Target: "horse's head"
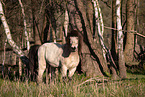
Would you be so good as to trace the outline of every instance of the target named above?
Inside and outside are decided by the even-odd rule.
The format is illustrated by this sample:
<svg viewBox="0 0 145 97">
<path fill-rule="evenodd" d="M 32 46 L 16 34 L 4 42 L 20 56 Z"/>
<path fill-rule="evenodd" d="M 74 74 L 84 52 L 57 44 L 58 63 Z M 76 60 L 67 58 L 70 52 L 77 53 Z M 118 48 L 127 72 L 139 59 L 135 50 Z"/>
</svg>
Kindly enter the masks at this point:
<svg viewBox="0 0 145 97">
<path fill-rule="evenodd" d="M 78 51 L 79 55 L 81 53 L 82 43 L 82 39 L 83 39 L 81 34 L 76 30 L 72 30 L 69 34 L 68 32 L 68 35 L 66 39 L 67 44 L 70 46 L 71 50 L 71 51 L 76 52 L 74 51 Z"/>
<path fill-rule="evenodd" d="M 78 40 L 79 42 L 78 37 L 70 37 L 70 47 L 72 52 L 74 52 L 78 50 L 78 45 L 79 44 Z"/>
</svg>

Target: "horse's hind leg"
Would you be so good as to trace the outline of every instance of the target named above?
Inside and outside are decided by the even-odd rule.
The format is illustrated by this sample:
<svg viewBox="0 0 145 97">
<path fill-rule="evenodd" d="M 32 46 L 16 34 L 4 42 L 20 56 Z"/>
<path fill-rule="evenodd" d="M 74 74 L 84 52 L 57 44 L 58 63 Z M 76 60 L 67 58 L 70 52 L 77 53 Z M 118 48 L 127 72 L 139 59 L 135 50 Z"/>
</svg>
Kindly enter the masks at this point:
<svg viewBox="0 0 145 97">
<path fill-rule="evenodd" d="M 42 77 L 44 72 L 46 68 L 46 63 L 42 63 L 44 64 L 39 64 L 38 71 L 38 83 L 42 82 L 43 77 L 42 79 Z"/>
<path fill-rule="evenodd" d="M 44 52 L 43 51 L 45 50 L 39 50 L 38 53 L 38 79 L 37 77 L 38 83 L 41 83 L 43 78 L 42 77 L 44 72 L 46 68 L 46 61 L 44 56 Z"/>
<path fill-rule="evenodd" d="M 39 64 L 38 71 L 38 83 L 42 82 L 43 77 L 42 79 L 42 77 L 44 72 L 46 68 L 46 63 L 44 62 L 39 62 L 42 64 Z"/>
</svg>

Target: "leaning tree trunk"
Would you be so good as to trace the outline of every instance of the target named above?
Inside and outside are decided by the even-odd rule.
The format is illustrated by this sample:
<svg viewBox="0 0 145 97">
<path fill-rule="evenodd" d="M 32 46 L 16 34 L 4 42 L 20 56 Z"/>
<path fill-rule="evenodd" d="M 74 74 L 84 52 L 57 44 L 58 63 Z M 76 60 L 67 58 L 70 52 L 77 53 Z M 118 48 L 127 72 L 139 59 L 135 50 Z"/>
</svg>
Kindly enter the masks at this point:
<svg viewBox="0 0 145 97">
<path fill-rule="evenodd" d="M 5 32 L 8 42 L 12 47 L 14 51 L 21 59 L 24 64 L 28 65 L 29 61 L 28 59 L 25 55 L 23 51 L 19 48 L 13 40 L 11 36 L 10 30 L 5 17 L 4 14 L 2 4 L 0 0 L 0 14 L 1 20 L 3 24 Z"/>
<path fill-rule="evenodd" d="M 84 42 L 82 54 L 81 58 L 82 64 L 82 71 L 88 76 L 102 76 L 103 74 L 105 75 L 108 71 L 107 63 L 106 60 L 104 60 L 101 47 L 99 42 L 99 38 L 98 37 L 97 44 L 93 39 L 93 31 L 90 29 L 92 29 L 90 25 L 92 25 L 90 21 L 94 20 L 93 19 L 93 5 L 92 5 L 91 1 L 86 0 L 86 2 L 82 2 L 82 0 L 74 0 L 75 7 L 78 13 L 80 19 L 81 25 L 79 24 L 76 26 L 81 26 L 82 28 L 83 33 L 84 37 Z M 92 9 L 92 10 L 90 10 L 86 11 L 85 8 L 90 9 Z M 90 15 L 88 18 L 87 15 Z"/>
<path fill-rule="evenodd" d="M 124 55 L 126 64 L 127 64 L 133 61 L 134 55 L 133 56 L 134 48 L 134 33 L 129 33 L 127 32 L 126 41 L 124 52 Z M 134 31 L 134 14 L 135 16 L 134 11 L 134 0 L 127 0 L 127 22 L 126 27 L 127 25 L 127 31 L 133 31 Z"/>
<path fill-rule="evenodd" d="M 116 11 L 117 24 L 118 34 L 118 55 L 119 53 L 118 57 L 119 69 L 120 77 L 122 78 L 126 78 L 126 70 L 124 57 L 123 50 L 123 35 L 121 23 L 120 7 L 120 0 L 116 0 L 116 8 L 117 6 Z"/>
</svg>

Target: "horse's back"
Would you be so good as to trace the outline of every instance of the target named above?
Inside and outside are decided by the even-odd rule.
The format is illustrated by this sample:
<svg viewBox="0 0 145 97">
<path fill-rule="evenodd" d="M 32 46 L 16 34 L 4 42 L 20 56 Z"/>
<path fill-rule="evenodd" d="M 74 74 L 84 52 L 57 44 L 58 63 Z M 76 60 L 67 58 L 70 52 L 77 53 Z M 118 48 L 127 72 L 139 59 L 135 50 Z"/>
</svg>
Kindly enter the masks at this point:
<svg viewBox="0 0 145 97">
<path fill-rule="evenodd" d="M 41 46 L 40 47 L 38 51 L 38 58 L 39 56 L 41 60 L 42 57 L 45 58 L 46 62 L 50 64 L 52 66 L 56 67 L 60 66 L 60 61 L 62 57 L 63 50 L 62 49 L 62 45 L 61 45 L 57 43 L 46 43 Z"/>
</svg>

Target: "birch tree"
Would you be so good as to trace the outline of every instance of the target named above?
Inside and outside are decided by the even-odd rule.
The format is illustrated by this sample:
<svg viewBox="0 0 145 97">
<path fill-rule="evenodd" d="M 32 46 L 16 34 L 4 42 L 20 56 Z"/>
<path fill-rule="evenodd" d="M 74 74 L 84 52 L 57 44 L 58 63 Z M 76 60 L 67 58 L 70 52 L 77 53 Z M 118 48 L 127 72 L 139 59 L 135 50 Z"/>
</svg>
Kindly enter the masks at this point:
<svg viewBox="0 0 145 97">
<path fill-rule="evenodd" d="M 8 25 L 4 14 L 2 4 L 0 0 L 0 16 L 2 23 L 4 27 L 5 32 L 8 42 L 12 47 L 14 51 L 21 59 L 23 63 L 28 64 L 29 62 L 28 58 L 26 57 L 24 53 L 16 44 L 13 40 L 11 34 L 10 30 Z"/>
<path fill-rule="evenodd" d="M 69 18 L 67 9 L 66 8 L 65 15 L 65 19 L 64 24 L 65 34 L 67 37 L 68 28 Z"/>
<path fill-rule="evenodd" d="M 105 46 L 104 41 L 103 35 L 104 31 L 104 27 L 103 18 L 101 13 L 101 9 L 100 9 L 98 0 L 92 0 L 92 1 L 94 5 L 95 13 L 96 25 L 98 26 L 98 30 L 97 33 L 98 31 L 98 36 L 99 36 L 102 47 L 103 52 L 103 56 L 106 61 L 106 54 L 107 56 L 107 57 L 110 63 L 110 68 L 112 72 L 112 77 L 113 79 L 117 79 L 118 78 L 117 73 L 115 67 L 116 65 L 108 48 Z"/>
<path fill-rule="evenodd" d="M 29 35 L 28 37 L 27 26 L 26 19 L 24 9 L 24 7 L 21 1 L 22 0 L 19 0 L 19 3 L 21 7 L 23 16 L 24 24 L 24 31 L 26 39 L 27 45 L 27 50 L 31 49 L 30 48 Z"/>
<path fill-rule="evenodd" d="M 4 45 L 4 50 L 3 54 L 4 52 L 3 56 L 2 69 L 2 73 L 4 79 L 4 66 L 5 62 L 6 50 L 7 39 L 6 38 Z"/>
<path fill-rule="evenodd" d="M 103 52 L 103 56 L 106 61 L 106 48 L 105 47 L 103 35 L 104 31 L 104 27 L 103 20 L 100 7 L 99 6 L 98 0 L 92 0 L 93 4 L 94 4 L 95 14 L 96 24 L 98 27 L 98 31 L 97 31 L 99 36 L 102 48 Z"/>
<path fill-rule="evenodd" d="M 120 6 L 121 3 L 120 0 L 116 0 L 116 14 L 117 22 L 118 36 L 118 52 L 119 56 L 118 54 L 119 59 L 118 57 L 119 69 L 120 77 L 122 78 L 126 78 L 126 70 L 124 57 L 123 50 L 123 35 L 121 21 Z"/>
<path fill-rule="evenodd" d="M 24 7 L 21 1 L 22 0 L 19 0 L 19 3 L 21 7 L 23 16 L 24 30 L 25 37 L 27 46 L 27 50 L 29 51 L 30 47 L 29 36 L 27 30 L 26 15 L 25 17 Z M 22 64 L 20 58 L 19 60 L 19 74 L 21 77 L 22 73 Z"/>
</svg>

